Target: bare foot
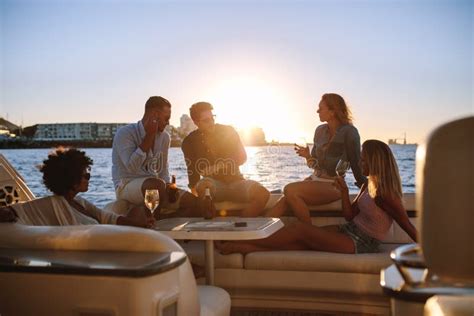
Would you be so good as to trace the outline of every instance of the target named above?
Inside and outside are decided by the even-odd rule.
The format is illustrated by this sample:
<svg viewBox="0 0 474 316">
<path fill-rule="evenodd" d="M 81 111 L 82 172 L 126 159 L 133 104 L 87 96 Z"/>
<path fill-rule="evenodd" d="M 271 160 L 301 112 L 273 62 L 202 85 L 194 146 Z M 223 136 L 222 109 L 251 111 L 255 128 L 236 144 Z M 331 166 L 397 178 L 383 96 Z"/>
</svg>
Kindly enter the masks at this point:
<svg viewBox="0 0 474 316">
<path fill-rule="evenodd" d="M 226 252 L 225 251 L 225 250 L 227 246 L 225 244 L 229 243 L 230 242 L 226 241 L 215 240 L 214 242 L 215 248 L 220 252 L 218 253 L 225 254 L 230 254 Z"/>
<path fill-rule="evenodd" d="M 214 243 L 216 247 L 219 252 L 220 253 L 225 255 L 228 254 L 236 253 L 240 253 L 238 245 L 235 248 L 235 244 L 238 242 L 226 241 L 215 241 Z"/>
<path fill-rule="evenodd" d="M 258 246 L 248 242 L 234 241 L 216 241 L 215 243 L 216 247 L 220 253 L 226 255 L 226 254 L 239 253 L 245 254 L 253 252 L 262 251 L 268 251 L 269 249 L 262 247 Z"/>
</svg>

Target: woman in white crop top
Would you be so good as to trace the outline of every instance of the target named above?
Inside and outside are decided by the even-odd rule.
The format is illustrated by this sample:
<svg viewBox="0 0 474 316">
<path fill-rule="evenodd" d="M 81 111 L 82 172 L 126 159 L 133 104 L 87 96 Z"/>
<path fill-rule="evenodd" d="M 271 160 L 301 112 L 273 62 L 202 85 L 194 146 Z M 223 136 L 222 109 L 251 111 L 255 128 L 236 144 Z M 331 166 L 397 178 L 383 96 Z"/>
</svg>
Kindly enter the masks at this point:
<svg viewBox="0 0 474 316">
<path fill-rule="evenodd" d="M 112 224 L 145 227 L 153 227 L 155 221 L 150 212 L 143 208 L 135 207 L 130 209 L 127 215 L 121 216 L 115 213 L 103 211 L 77 194 L 88 191 L 90 176 L 90 169 L 93 163 L 92 159 L 83 151 L 73 148 L 56 147 L 48 156 L 39 169 L 43 174 L 43 181 L 46 187 L 54 194 L 50 196 L 36 199 L 28 202 L 15 204 L 5 208 L 0 208 L 0 222 L 12 222 L 17 221 L 22 224 L 39 226 L 50 225 L 54 226 L 73 225 L 108 224 Z"/>
<path fill-rule="evenodd" d="M 309 249 L 321 251 L 345 253 L 365 253 L 378 251 L 378 245 L 388 231 L 394 219 L 415 242 L 417 235 L 416 229 L 410 222 L 402 202 L 402 195 L 401 182 L 397 165 L 389 146 L 379 140 L 367 140 L 362 146 L 360 165 L 363 174 L 368 177 L 368 183 L 362 186 L 359 193 L 352 203 L 349 199 L 349 195 L 347 185 L 342 177 L 337 178 L 335 185 L 341 192 L 342 198 L 342 214 L 348 222 L 342 225 L 335 225 L 319 227 L 303 222 L 298 222 L 287 225 L 268 238 L 264 239 L 241 242 L 223 242 L 217 243 L 219 250 L 223 253 L 247 253 L 257 251 L 280 250 L 305 250 Z"/>
</svg>

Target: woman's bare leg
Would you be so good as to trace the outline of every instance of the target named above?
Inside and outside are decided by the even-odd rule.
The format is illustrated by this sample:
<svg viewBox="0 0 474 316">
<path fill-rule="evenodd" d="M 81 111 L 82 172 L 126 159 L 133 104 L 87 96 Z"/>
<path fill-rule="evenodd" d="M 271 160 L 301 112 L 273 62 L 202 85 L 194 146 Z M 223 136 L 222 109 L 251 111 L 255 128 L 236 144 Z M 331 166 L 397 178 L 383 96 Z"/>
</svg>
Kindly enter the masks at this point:
<svg viewBox="0 0 474 316">
<path fill-rule="evenodd" d="M 238 241 L 215 241 L 215 245 L 221 254 L 225 254 L 240 253 L 245 254 L 253 252 L 264 251 L 270 251 L 273 249 L 269 248 L 263 247 L 256 245 L 251 242 Z"/>
<path fill-rule="evenodd" d="M 230 253 L 235 252 L 246 253 L 254 251 L 279 250 L 300 250 L 309 249 L 323 251 L 345 253 L 355 253 L 355 247 L 351 238 L 344 234 L 339 232 L 334 226 L 324 227 L 317 227 L 310 224 L 297 222 L 284 227 L 269 237 L 263 239 L 241 242 L 230 242 L 222 243 L 219 250 L 225 253 Z"/>
<path fill-rule="evenodd" d="M 277 249 L 269 247 L 265 247 L 257 245 L 251 241 L 225 241 L 227 242 L 216 243 L 216 247 L 220 253 L 224 254 L 239 253 L 245 254 L 253 252 L 269 251 L 288 250 L 307 250 L 306 246 L 299 243 L 291 244 L 286 245 L 286 249 Z"/>
<path fill-rule="evenodd" d="M 277 202 L 274 206 L 274 207 L 269 210 L 265 215 L 265 216 L 270 217 L 274 217 L 278 218 L 282 216 L 287 209 L 289 208 L 287 203 L 286 200 L 285 196 L 282 196 Z"/>
<path fill-rule="evenodd" d="M 320 205 L 330 203 L 341 198 L 340 192 L 330 182 L 308 181 L 289 183 L 284 189 L 284 191 L 286 202 L 290 207 L 297 218 L 301 221 L 310 224 L 311 220 L 310 211 L 308 205 Z"/>
</svg>

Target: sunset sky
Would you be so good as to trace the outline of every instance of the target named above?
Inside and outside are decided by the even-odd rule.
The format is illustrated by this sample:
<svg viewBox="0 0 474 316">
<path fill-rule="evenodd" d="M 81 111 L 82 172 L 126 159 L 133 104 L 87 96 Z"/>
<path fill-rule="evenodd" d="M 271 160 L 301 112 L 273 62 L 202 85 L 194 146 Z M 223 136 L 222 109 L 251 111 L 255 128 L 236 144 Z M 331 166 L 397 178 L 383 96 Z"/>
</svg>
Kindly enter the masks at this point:
<svg viewBox="0 0 474 316">
<path fill-rule="evenodd" d="M 151 95 L 161 95 L 169 99 L 173 106 L 172 125 L 179 125 L 179 118 L 196 101 L 210 101 L 214 106 L 218 122 L 241 127 L 260 126 L 267 133 L 267 140 L 293 141 L 311 140 L 314 129 L 320 123 L 315 111 L 321 95 L 329 91 L 341 94 L 351 107 L 362 139 L 377 138 L 385 141 L 389 138 L 402 137 L 405 131 L 409 142 L 421 142 L 432 128 L 450 119 L 473 114 L 473 1 L 468 1 L 358 0 L 312 1 L 117 1 L 112 0 L 56 1 L 0 1 L 0 56 L 1 68 L 0 115 L 19 125 L 27 126 L 38 123 L 73 122 L 133 122 L 141 118 L 145 101 Z"/>
</svg>

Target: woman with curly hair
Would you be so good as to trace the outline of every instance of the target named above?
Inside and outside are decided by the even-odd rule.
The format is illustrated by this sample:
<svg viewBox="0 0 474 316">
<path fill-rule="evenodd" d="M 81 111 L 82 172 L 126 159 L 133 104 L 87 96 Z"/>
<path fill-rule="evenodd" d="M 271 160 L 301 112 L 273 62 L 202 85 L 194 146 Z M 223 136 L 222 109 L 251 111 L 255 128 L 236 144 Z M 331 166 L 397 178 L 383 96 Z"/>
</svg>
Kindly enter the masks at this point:
<svg viewBox="0 0 474 316">
<path fill-rule="evenodd" d="M 43 174 L 43 181 L 45 185 L 54 195 L 34 200 L 26 203 L 16 204 L 10 207 L 16 214 L 19 223 L 30 225 L 69 225 L 92 224 L 112 224 L 145 227 L 152 227 L 154 223 L 153 217 L 143 208 L 132 208 L 126 216 L 120 216 L 114 213 L 105 212 L 76 194 L 88 191 L 90 176 L 90 168 L 94 162 L 84 152 L 73 148 L 65 148 L 59 147 L 51 152 L 41 166 L 40 170 Z"/>
<path fill-rule="evenodd" d="M 362 172 L 368 179 L 368 183 L 363 184 L 358 195 L 351 204 L 348 189 L 343 177 L 338 177 L 334 183 L 336 189 L 340 192 L 342 199 L 342 212 L 347 222 L 341 225 L 335 225 L 318 227 L 299 221 L 284 227 L 266 239 L 238 242 L 223 242 L 216 244 L 222 253 L 246 253 L 258 251 L 279 250 L 312 250 L 343 253 L 364 253 L 377 252 L 380 241 L 384 239 L 394 220 L 398 223 L 403 230 L 416 242 L 417 236 L 416 228 L 410 222 L 402 202 L 402 193 L 401 182 L 396 161 L 389 147 L 383 142 L 376 140 L 369 140 L 363 143 L 360 164 Z"/>
</svg>

